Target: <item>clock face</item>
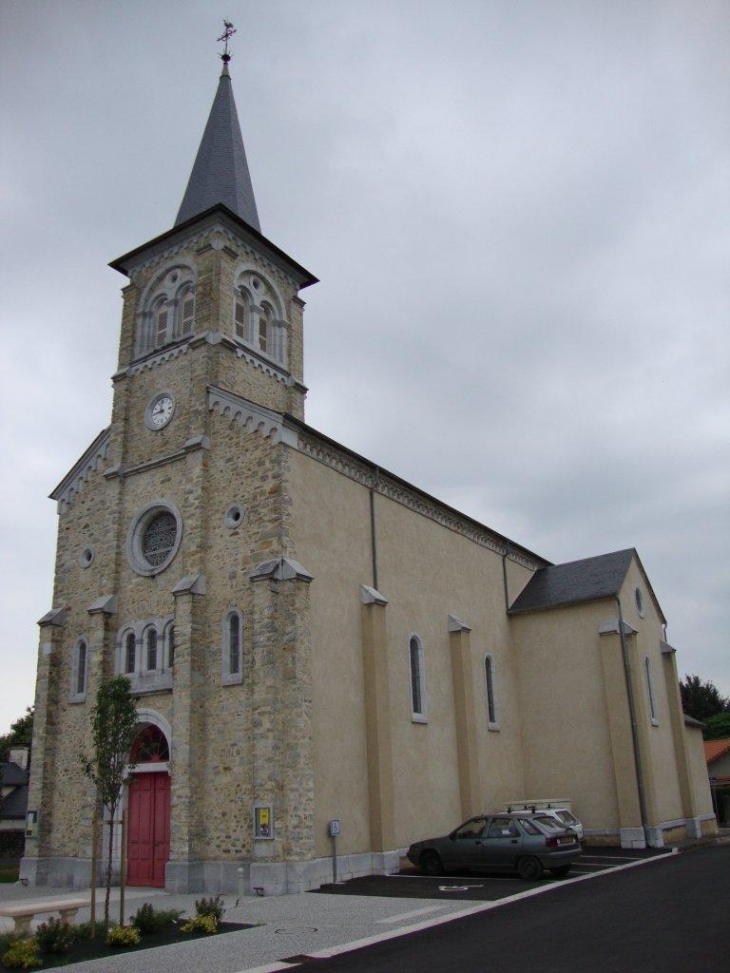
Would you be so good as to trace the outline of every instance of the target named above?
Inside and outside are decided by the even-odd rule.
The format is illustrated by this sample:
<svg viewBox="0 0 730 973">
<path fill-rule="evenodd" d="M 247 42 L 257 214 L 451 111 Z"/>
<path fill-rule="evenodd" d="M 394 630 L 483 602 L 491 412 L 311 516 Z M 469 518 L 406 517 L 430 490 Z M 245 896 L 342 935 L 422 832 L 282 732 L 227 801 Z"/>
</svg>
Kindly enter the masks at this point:
<svg viewBox="0 0 730 973">
<path fill-rule="evenodd" d="M 174 403 L 172 397 L 167 394 L 162 394 L 152 401 L 147 411 L 148 425 L 155 430 L 163 428 L 171 419 L 174 411 Z"/>
</svg>

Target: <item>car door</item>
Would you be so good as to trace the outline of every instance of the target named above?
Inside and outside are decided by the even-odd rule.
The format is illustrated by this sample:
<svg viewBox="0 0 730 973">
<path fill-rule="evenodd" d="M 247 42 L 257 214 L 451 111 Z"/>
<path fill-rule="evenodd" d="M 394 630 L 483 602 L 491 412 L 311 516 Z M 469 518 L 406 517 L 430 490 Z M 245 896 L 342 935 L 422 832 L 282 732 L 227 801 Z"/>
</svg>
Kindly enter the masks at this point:
<svg viewBox="0 0 730 973">
<path fill-rule="evenodd" d="M 447 858 L 444 862 L 447 868 L 457 869 L 462 868 L 478 867 L 481 860 L 481 854 L 482 836 L 488 821 L 486 817 L 478 817 L 469 820 L 456 829 L 450 837 Z"/>
<path fill-rule="evenodd" d="M 494 816 L 489 820 L 480 844 L 482 868 L 511 869 L 515 867 L 522 845 L 522 837 L 515 821 L 507 817 Z"/>
</svg>

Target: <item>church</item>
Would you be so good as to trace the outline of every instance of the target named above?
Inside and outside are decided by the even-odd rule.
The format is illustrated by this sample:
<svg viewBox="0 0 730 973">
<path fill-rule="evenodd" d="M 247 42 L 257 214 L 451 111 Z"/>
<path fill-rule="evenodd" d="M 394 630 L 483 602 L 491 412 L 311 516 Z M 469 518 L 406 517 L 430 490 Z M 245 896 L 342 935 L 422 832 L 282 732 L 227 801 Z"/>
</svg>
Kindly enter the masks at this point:
<svg viewBox="0 0 730 973">
<path fill-rule="evenodd" d="M 111 421 L 54 489 L 59 525 L 53 604 L 41 620 L 26 845 L 20 875 L 31 884 L 88 887 L 91 875 L 91 820 L 95 797 L 78 755 L 92 753 L 90 714 L 100 684 L 121 673 L 130 679 L 139 721 L 124 800 L 127 842 L 115 831 L 114 868 L 124 862 L 128 884 L 195 892 L 235 892 L 242 874 L 246 891 L 274 894 L 305 890 L 332 880 L 335 848 L 340 878 L 393 871 L 410 842 L 450 830 L 471 815 L 529 799 L 565 799 L 584 825 L 587 843 L 653 848 L 715 831 L 700 725 L 682 715 L 674 648 L 666 643 L 665 616 L 634 548 L 558 565 L 461 513 L 305 424 L 304 293 L 318 279 L 262 234 L 234 99 L 227 48 L 214 101 L 174 226 L 111 264 L 126 280 Z"/>
</svg>

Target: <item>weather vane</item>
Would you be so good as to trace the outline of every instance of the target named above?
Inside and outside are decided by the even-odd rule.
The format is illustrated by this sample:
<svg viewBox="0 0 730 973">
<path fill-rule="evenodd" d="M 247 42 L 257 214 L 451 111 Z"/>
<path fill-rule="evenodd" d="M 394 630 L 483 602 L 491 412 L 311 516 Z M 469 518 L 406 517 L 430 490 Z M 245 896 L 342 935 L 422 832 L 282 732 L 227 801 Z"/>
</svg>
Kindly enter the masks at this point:
<svg viewBox="0 0 730 973">
<path fill-rule="evenodd" d="M 225 29 L 223 34 L 218 38 L 218 42 L 224 42 L 224 53 L 220 55 L 221 59 L 227 64 L 230 60 L 232 56 L 229 52 L 228 47 L 228 42 L 231 36 L 237 32 L 232 23 L 224 20 L 224 25 Z"/>
</svg>

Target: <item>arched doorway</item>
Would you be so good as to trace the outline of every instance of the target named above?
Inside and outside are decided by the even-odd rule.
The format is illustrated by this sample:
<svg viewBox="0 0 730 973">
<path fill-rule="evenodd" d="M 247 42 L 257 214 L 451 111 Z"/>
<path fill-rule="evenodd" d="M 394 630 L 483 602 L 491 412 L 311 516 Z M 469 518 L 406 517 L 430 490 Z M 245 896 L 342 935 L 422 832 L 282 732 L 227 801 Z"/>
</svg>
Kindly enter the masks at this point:
<svg viewBox="0 0 730 973">
<path fill-rule="evenodd" d="M 146 725 L 137 735 L 130 752 L 130 761 L 136 765 L 130 780 L 128 795 L 127 870 L 127 884 L 131 886 L 165 887 L 165 866 L 169 858 L 170 844 L 170 803 L 169 748 L 165 734 L 155 725 Z"/>
</svg>

